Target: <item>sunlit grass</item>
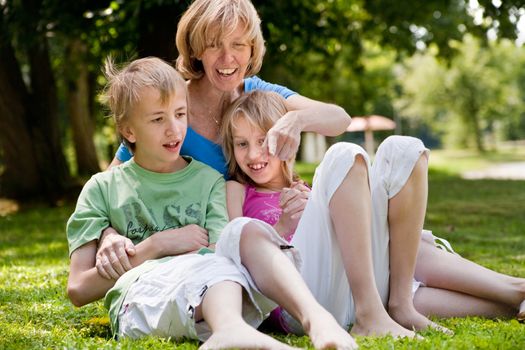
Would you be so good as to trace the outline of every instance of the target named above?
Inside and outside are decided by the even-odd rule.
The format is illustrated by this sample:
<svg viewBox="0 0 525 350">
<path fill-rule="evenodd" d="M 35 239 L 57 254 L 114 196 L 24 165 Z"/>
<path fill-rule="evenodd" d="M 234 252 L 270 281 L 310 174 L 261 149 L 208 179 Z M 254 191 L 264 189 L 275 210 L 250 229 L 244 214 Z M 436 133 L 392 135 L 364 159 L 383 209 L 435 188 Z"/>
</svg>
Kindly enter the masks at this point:
<svg viewBox="0 0 525 350">
<path fill-rule="evenodd" d="M 473 170 L 481 170 L 501 163 L 518 162 L 525 162 L 525 146 L 514 146 L 510 147 L 501 147 L 497 151 L 490 151 L 480 154 L 474 150 L 431 150 L 429 165 L 433 169 L 453 175 L 459 175 L 463 172 Z"/>
</svg>

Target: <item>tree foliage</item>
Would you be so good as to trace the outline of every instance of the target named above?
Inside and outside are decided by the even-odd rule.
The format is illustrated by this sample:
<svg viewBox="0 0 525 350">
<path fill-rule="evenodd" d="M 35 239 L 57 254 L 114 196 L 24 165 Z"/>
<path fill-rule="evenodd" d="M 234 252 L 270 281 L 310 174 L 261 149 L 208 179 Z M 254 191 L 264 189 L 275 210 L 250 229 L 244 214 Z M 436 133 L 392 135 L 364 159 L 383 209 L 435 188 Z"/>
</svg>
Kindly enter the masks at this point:
<svg viewBox="0 0 525 350">
<path fill-rule="evenodd" d="M 97 168 L 97 157 L 113 152 L 88 152 L 95 147 L 89 132 L 81 133 L 92 128 L 94 135 L 107 135 L 108 126 L 96 101 L 96 93 L 104 83 L 99 71 L 104 58 L 111 53 L 119 62 L 141 56 L 155 55 L 172 62 L 177 55 L 174 40 L 177 23 L 189 0 L 128 1 L 94 0 L 65 1 L 51 0 L 0 0 L 0 165 L 0 194 L 30 197 L 44 193 L 57 199 L 68 190 L 71 168 L 78 174 L 89 174 Z M 267 80 L 286 85 L 308 96 L 341 104 L 353 114 L 389 111 L 401 91 L 390 67 L 416 52 L 423 52 L 425 48 L 436 47 L 436 57 L 444 58 L 457 65 L 454 57 L 467 58 L 455 42 L 461 42 L 467 33 L 480 39 L 479 53 L 490 44 L 489 37 L 516 39 L 517 23 L 523 16 L 524 0 L 469 0 L 390 1 L 386 0 L 293 0 L 277 2 L 254 0 L 263 22 L 263 30 L 267 43 L 267 53 L 261 75 Z M 509 112 L 500 106 L 479 110 L 480 129 L 498 128 L 513 137 L 519 137 L 516 126 L 523 128 L 523 118 L 513 117 L 511 121 L 500 124 L 496 116 Z M 465 89 L 477 89 L 476 71 L 447 73 L 457 78 L 445 91 L 452 91 L 454 84 Z M 464 106 L 457 105 L 449 111 L 437 111 L 443 114 L 462 113 L 473 105 L 473 100 Z M 64 148 L 73 149 L 75 163 L 66 165 Z M 517 83 L 523 90 L 525 76 L 520 71 Z M 510 92 L 501 90 L 500 95 L 509 96 Z M 473 98 L 483 92 L 474 90 Z M 98 140 L 97 145 L 111 142 Z M 514 101 L 520 101 L 521 96 L 514 96 Z"/>
<path fill-rule="evenodd" d="M 453 44 L 458 53 L 450 62 L 441 61 L 431 51 L 418 55 L 407 61 L 404 74 L 399 77 L 404 93 L 397 102 L 400 112 L 416 121 L 431 125 L 432 129 L 445 136 L 444 141 L 448 146 L 474 147 L 480 151 L 485 151 L 487 141 L 512 139 L 519 135 L 525 136 L 521 127 L 521 133 L 515 128 L 523 118 L 525 111 L 523 104 L 525 95 L 520 87 L 522 77 L 521 68 L 525 55 L 524 51 L 507 41 L 495 42 L 484 48 L 480 45 L 480 40 L 467 35 L 462 42 L 457 42 Z M 512 129 L 516 135 L 512 134 Z"/>
</svg>

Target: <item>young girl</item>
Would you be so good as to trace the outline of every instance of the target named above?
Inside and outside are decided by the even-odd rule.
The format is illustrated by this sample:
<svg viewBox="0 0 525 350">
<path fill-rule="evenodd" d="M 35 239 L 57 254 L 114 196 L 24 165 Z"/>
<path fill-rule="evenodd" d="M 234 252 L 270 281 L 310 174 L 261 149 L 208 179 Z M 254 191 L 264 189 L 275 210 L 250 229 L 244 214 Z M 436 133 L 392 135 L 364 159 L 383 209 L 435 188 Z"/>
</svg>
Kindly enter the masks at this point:
<svg viewBox="0 0 525 350">
<path fill-rule="evenodd" d="M 343 327 L 353 322 L 352 332 L 358 334 L 376 334 L 411 335 L 410 329 L 421 329 L 429 326 L 443 329 L 422 315 L 433 315 L 446 317 L 471 315 L 492 316 L 509 316 L 518 312 L 518 319 L 525 316 L 525 280 L 500 274 L 482 267 L 455 254 L 436 248 L 432 234 L 426 230 L 421 234 L 426 208 L 428 151 L 419 140 L 408 137 L 390 137 L 379 147 L 374 165 L 370 172 L 367 154 L 358 146 L 340 143 L 331 147 L 316 171 L 311 191 L 294 177 L 292 170 L 293 160 L 281 161 L 268 153 L 265 143 L 266 133 L 286 111 L 281 97 L 272 93 L 255 91 L 236 100 L 224 117 L 222 132 L 223 146 L 231 177 L 236 180 L 227 182 L 227 203 L 230 219 L 241 216 L 258 218 L 272 225 L 276 231 L 300 251 L 303 262 L 301 273 L 316 297 L 336 318 Z M 298 330 L 287 313 L 279 310 L 273 312 L 273 319 L 282 330 L 294 332 Z M 392 320 L 387 316 L 383 305 L 387 306 Z M 375 283 L 366 277 L 375 275 Z M 407 329 L 399 327 L 392 319 Z"/>
</svg>

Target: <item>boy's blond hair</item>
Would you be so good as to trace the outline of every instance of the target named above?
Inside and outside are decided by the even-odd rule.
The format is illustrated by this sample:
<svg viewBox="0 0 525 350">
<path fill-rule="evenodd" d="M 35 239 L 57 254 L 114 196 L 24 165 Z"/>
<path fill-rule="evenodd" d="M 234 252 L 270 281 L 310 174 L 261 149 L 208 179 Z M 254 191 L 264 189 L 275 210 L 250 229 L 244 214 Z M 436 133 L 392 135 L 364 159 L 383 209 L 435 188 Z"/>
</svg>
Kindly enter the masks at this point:
<svg viewBox="0 0 525 350">
<path fill-rule="evenodd" d="M 236 122 L 240 117 L 245 118 L 250 124 L 266 133 L 287 111 L 285 104 L 285 99 L 277 93 L 268 91 L 255 90 L 242 95 L 233 102 L 231 106 L 227 109 L 223 118 L 220 136 L 225 156 L 228 166 L 228 173 L 231 178 L 243 184 L 249 184 L 256 185 L 251 178 L 242 171 L 235 159 L 233 133 L 236 126 Z M 298 180 L 297 176 L 293 171 L 295 156 L 281 163 L 283 173 L 288 186 L 294 181 Z"/>
<path fill-rule="evenodd" d="M 204 75 L 204 69 L 200 58 L 210 42 L 216 43 L 222 38 L 232 33 L 240 23 L 243 27 L 252 49 L 250 61 L 246 74 L 248 76 L 257 74 L 261 67 L 265 50 L 263 37 L 260 25 L 261 21 L 253 5 L 250 0 L 195 0 L 179 20 L 176 36 L 176 44 L 179 54 L 176 64 L 178 71 L 187 79 L 198 79 Z"/>
<path fill-rule="evenodd" d="M 187 88 L 184 80 L 181 76 L 174 68 L 164 61 L 156 57 L 152 57 L 137 59 L 126 65 L 122 69 L 117 68 L 112 58 L 108 57 L 105 62 L 104 71 L 107 80 L 107 84 L 100 98 L 103 103 L 108 106 L 110 110 L 120 137 L 129 149 L 134 150 L 134 144 L 127 141 L 120 131 L 123 124 L 129 117 L 130 113 L 133 108 L 135 103 L 139 101 L 141 90 L 146 87 L 153 87 L 159 91 L 162 103 L 166 102 L 168 99 L 176 94 L 177 89 L 182 89 L 187 96 L 186 90 Z"/>
</svg>

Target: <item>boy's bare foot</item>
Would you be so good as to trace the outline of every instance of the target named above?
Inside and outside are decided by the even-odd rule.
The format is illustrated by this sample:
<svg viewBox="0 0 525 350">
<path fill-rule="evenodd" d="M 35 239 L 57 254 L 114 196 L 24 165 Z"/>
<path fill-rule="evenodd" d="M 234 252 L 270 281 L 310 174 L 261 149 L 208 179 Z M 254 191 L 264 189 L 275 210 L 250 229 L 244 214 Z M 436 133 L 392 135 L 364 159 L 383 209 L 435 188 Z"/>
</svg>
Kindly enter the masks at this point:
<svg viewBox="0 0 525 350">
<path fill-rule="evenodd" d="M 523 300 L 520 305 L 518 313 L 516 317 L 518 321 L 525 321 L 525 300 Z"/>
<path fill-rule="evenodd" d="M 410 329 L 416 330 L 416 331 L 428 329 L 429 328 L 437 330 L 449 335 L 453 335 L 453 332 L 447 328 L 440 325 L 432 321 L 418 312 L 413 306 L 405 306 L 401 307 L 389 307 L 389 313 L 393 320 L 394 320 L 404 327 Z"/>
<path fill-rule="evenodd" d="M 303 327 L 309 336 L 312 343 L 316 349 L 327 349 L 348 350 L 357 349 L 358 345 L 349 333 L 340 326 L 331 314 L 324 309 L 322 309 L 317 312 L 313 318 L 309 320 L 308 324 Z"/>
<path fill-rule="evenodd" d="M 200 346 L 199 350 L 232 349 L 232 348 L 243 349 L 259 349 L 294 350 L 299 348 L 294 348 L 258 331 L 252 327 L 245 323 L 240 323 L 214 332 L 209 339 Z"/>
</svg>

